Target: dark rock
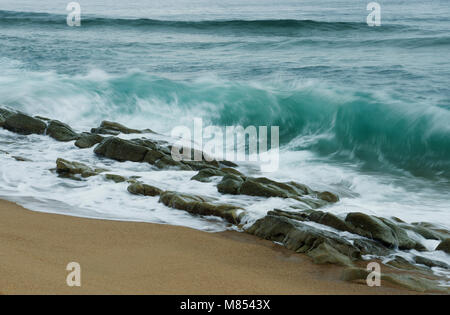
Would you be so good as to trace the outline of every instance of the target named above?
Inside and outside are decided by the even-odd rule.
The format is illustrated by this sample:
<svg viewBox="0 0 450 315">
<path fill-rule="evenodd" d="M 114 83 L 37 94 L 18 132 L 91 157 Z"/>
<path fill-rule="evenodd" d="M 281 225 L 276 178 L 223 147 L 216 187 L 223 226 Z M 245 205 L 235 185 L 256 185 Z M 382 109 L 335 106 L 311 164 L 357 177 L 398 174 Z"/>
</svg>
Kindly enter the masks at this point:
<svg viewBox="0 0 450 315">
<path fill-rule="evenodd" d="M 401 249 L 409 250 L 410 249 L 415 249 L 419 251 L 425 251 L 426 249 L 423 245 L 410 238 L 404 229 L 403 229 L 399 226 L 393 222 L 385 218 L 378 217 L 381 221 L 391 229 L 398 242 L 398 247 Z"/>
<path fill-rule="evenodd" d="M 392 247 L 398 246 L 398 242 L 392 230 L 379 219 L 368 215 L 363 213 L 356 212 L 354 213 L 349 213 L 344 221 L 352 228 L 353 232 L 365 237 L 373 239 L 379 241 L 385 245 L 385 246 Z"/>
<path fill-rule="evenodd" d="M 447 264 L 443 262 L 438 261 L 429 259 L 421 256 L 415 256 L 414 259 L 417 264 L 421 264 L 431 268 L 436 267 L 447 269 L 450 269 L 450 266 Z"/>
<path fill-rule="evenodd" d="M 8 110 L 4 108 L 0 108 L 0 127 L 4 127 L 6 120 L 6 119 L 15 114 L 16 114 L 15 112 Z"/>
<path fill-rule="evenodd" d="M 94 153 L 98 155 L 113 159 L 119 161 L 125 161 L 142 162 L 148 150 L 147 148 L 136 144 L 130 141 L 114 137 L 105 138 L 95 149 Z"/>
<path fill-rule="evenodd" d="M 70 126 L 59 121 L 55 120 L 51 120 L 48 126 L 46 133 L 51 137 L 58 141 L 62 141 L 65 142 L 69 141 L 76 140 L 79 138 L 79 134 L 73 131 Z"/>
<path fill-rule="evenodd" d="M 143 162 L 146 162 L 153 165 L 159 160 L 165 156 L 166 156 L 166 154 L 160 151 L 152 149 L 149 149 L 146 153 L 145 158 L 144 156 Z"/>
<path fill-rule="evenodd" d="M 450 254 L 450 238 L 448 238 L 444 240 L 437 246 L 436 250 L 440 250 L 445 252 L 449 254 Z"/>
<path fill-rule="evenodd" d="M 121 133 L 127 134 L 131 134 L 136 133 L 136 134 L 145 133 L 154 133 L 152 130 L 148 129 L 142 130 L 132 129 L 125 126 L 121 124 L 114 122 L 107 121 L 103 121 L 100 126 L 99 128 L 93 128 L 91 131 L 92 133 L 101 134 L 117 135 Z"/>
<path fill-rule="evenodd" d="M 221 181 L 217 186 L 219 192 L 223 194 L 229 194 L 236 195 L 240 194 L 240 188 L 242 184 L 245 181 L 239 176 L 234 175 L 230 174 L 228 174 L 223 177 Z"/>
<path fill-rule="evenodd" d="M 86 148 L 90 148 L 95 145 L 103 141 L 104 137 L 101 136 L 97 134 L 87 133 L 82 133 L 79 137 L 77 141 L 75 142 L 75 146 L 82 149 Z"/>
<path fill-rule="evenodd" d="M 191 179 L 191 180 L 195 180 L 201 182 L 209 182 L 212 180 L 209 178 L 216 176 L 224 176 L 227 174 L 219 169 L 213 168 L 206 168 L 201 170 L 200 170 L 198 174 L 194 175 Z"/>
<path fill-rule="evenodd" d="M 184 210 L 190 213 L 195 214 L 208 216 L 210 215 L 220 217 L 233 224 L 239 224 L 242 218 L 245 214 L 244 210 L 235 206 L 227 204 L 213 204 L 210 199 L 204 197 L 186 194 L 179 193 L 171 191 L 162 192 L 159 201 L 169 207 L 181 210 Z"/>
<path fill-rule="evenodd" d="M 289 249 L 302 253 L 308 253 L 319 247 L 319 244 L 326 243 L 326 248 L 331 247 L 336 251 L 352 260 L 362 257 L 360 251 L 349 242 L 341 238 L 338 234 L 323 230 L 318 229 L 306 224 L 283 217 L 269 214 L 263 218 L 256 221 L 246 232 L 257 236 L 266 239 L 283 243 Z M 343 261 L 341 256 L 333 258 L 329 258 L 328 261 L 337 260 Z M 325 251 L 323 247 L 321 252 Z"/>
<path fill-rule="evenodd" d="M 119 135 L 120 133 L 119 131 L 107 129 L 105 128 L 101 128 L 102 127 L 98 128 L 92 128 L 90 132 L 94 134 L 110 135 L 115 136 Z"/>
<path fill-rule="evenodd" d="M 349 267 L 353 265 L 352 260 L 348 256 L 344 255 L 327 243 L 325 241 L 309 252 L 308 256 L 312 258 L 314 263 L 319 264 L 335 264 Z"/>
<path fill-rule="evenodd" d="M 160 195 L 163 191 L 160 189 L 156 187 L 137 182 L 132 184 L 128 186 L 127 190 L 132 194 L 148 196 L 156 196 Z"/>
<path fill-rule="evenodd" d="M 157 161 L 156 161 L 154 165 L 161 169 L 171 168 L 175 169 L 184 170 L 193 170 L 189 166 L 181 162 L 173 160 L 173 158 L 172 157 L 168 155 L 164 155 L 162 158 Z"/>
<path fill-rule="evenodd" d="M 16 113 L 9 116 L 5 121 L 3 127 L 8 130 L 14 132 L 21 134 L 27 135 L 32 134 L 44 134 L 47 127 L 46 123 L 40 120 L 21 113 Z"/>
<path fill-rule="evenodd" d="M 96 168 L 95 169 L 88 166 L 82 163 L 69 161 L 59 158 L 58 158 L 56 162 L 56 167 L 57 165 L 56 171 L 61 174 L 80 175 L 84 178 L 92 176 L 95 176 L 107 170 L 104 169 Z"/>
<path fill-rule="evenodd" d="M 105 174 L 105 178 L 108 180 L 114 181 L 116 183 L 126 182 L 128 179 L 125 177 L 119 175 L 113 174 Z"/>
<path fill-rule="evenodd" d="M 322 192 L 319 192 L 317 195 L 318 198 L 331 203 L 335 203 L 339 201 L 339 197 L 336 195 L 330 192 L 326 191 Z"/>
</svg>

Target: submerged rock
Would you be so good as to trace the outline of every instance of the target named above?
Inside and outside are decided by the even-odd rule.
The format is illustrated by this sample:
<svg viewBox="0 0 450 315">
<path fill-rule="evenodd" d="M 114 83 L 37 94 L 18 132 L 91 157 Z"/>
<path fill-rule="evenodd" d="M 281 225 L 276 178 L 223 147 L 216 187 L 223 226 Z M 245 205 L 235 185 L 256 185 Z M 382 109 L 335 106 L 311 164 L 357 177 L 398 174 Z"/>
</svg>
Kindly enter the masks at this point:
<svg viewBox="0 0 450 315">
<path fill-rule="evenodd" d="M 119 175 L 113 174 L 105 174 L 105 179 L 113 181 L 116 183 L 126 182 L 128 179 L 125 177 Z"/>
<path fill-rule="evenodd" d="M 148 196 L 156 196 L 160 195 L 163 191 L 160 189 L 156 187 L 149 185 L 137 182 L 132 184 L 128 186 L 127 190 L 132 194 Z"/>
<path fill-rule="evenodd" d="M 51 137 L 58 141 L 62 141 L 65 142 L 69 141 L 76 140 L 79 138 L 79 134 L 72 130 L 72 128 L 66 124 L 56 120 L 51 120 L 47 128 L 47 129 L 46 133 Z"/>
<path fill-rule="evenodd" d="M 209 216 L 216 216 L 224 219 L 233 224 L 239 224 L 242 218 L 245 214 L 245 211 L 239 207 L 227 204 L 213 204 L 211 199 L 200 196 L 185 194 L 171 191 L 168 191 L 161 193 L 160 202 L 169 207 L 181 210 L 184 210 L 190 213 L 195 214 Z"/>
<path fill-rule="evenodd" d="M 8 130 L 17 133 L 25 135 L 34 134 L 44 134 L 46 130 L 47 124 L 41 120 L 31 117 L 22 113 L 15 113 L 8 116 L 3 124 L 3 127 Z"/>
<path fill-rule="evenodd" d="M 58 158 L 56 162 L 56 170 L 59 174 L 68 175 L 80 175 L 84 178 L 88 177 L 95 176 L 107 170 L 104 169 L 96 168 L 91 168 L 91 167 L 79 162 L 74 162 L 70 161 L 60 158 Z"/>
<path fill-rule="evenodd" d="M 90 148 L 99 143 L 103 141 L 104 137 L 101 136 L 97 134 L 87 133 L 84 133 L 80 134 L 78 139 L 75 143 L 75 146 L 82 149 L 86 148 Z"/>
</svg>

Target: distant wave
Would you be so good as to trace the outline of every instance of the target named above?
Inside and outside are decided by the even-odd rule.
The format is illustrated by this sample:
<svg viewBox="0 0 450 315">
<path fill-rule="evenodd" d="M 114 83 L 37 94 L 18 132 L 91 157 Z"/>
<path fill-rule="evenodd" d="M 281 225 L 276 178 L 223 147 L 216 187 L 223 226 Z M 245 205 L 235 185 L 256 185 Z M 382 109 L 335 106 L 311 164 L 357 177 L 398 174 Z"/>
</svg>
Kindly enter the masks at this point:
<svg viewBox="0 0 450 315">
<path fill-rule="evenodd" d="M 185 29 L 191 29 L 201 31 L 228 31 L 251 32 L 263 32 L 280 30 L 285 31 L 313 30 L 326 31 L 372 30 L 387 31 L 405 29 L 405 26 L 397 25 L 386 25 L 382 28 L 370 28 L 365 22 L 335 22 L 306 20 L 284 19 L 252 20 L 210 20 L 192 21 L 160 20 L 141 18 L 123 18 L 101 17 L 83 15 L 81 22 L 83 26 L 92 27 L 100 26 L 117 27 L 148 28 Z M 4 11 L 0 10 L 0 24 L 19 24 L 64 25 L 66 22 L 66 15 L 28 12 Z"/>
</svg>

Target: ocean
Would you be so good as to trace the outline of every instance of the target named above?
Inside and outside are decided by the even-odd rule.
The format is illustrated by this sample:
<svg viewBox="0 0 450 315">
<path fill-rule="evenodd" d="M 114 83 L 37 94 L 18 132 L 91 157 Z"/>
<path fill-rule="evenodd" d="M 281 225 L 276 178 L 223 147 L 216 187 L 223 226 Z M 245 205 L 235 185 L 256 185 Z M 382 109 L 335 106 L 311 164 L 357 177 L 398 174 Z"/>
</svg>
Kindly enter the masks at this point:
<svg viewBox="0 0 450 315">
<path fill-rule="evenodd" d="M 429 222 L 450 230 L 450 7 L 448 1 L 378 1 L 381 7 L 381 26 L 367 26 L 367 1 L 334 0 L 314 1 L 285 0 L 159 1 L 132 0 L 111 4 L 104 0 L 81 1 L 81 27 L 69 27 L 66 22 L 68 1 L 0 0 L 0 104 L 32 114 L 59 119 L 79 131 L 85 131 L 105 120 L 117 121 L 133 128 L 149 128 L 167 136 L 176 125 L 190 126 L 194 118 L 201 117 L 206 125 L 229 126 L 280 126 L 280 166 L 277 171 L 266 175 L 272 179 L 305 183 L 315 189 L 334 191 L 342 200 L 325 210 L 339 215 L 357 211 L 385 217 L 396 217 L 407 222 Z M 79 150 L 71 143 L 57 142 L 47 137 L 35 135 L 25 137 L 0 129 L 0 149 L 29 159 L 34 162 L 20 162 L 0 153 L 0 197 L 15 201 L 33 210 L 97 218 L 152 222 L 186 226 L 207 231 L 217 231 L 233 228 L 217 218 L 195 216 L 165 207 L 154 198 L 142 198 L 126 193 L 126 183 L 115 184 L 98 177 L 79 182 L 60 178 L 49 172 L 58 157 L 109 168 L 122 175 L 139 175 L 147 183 L 166 189 L 207 195 L 223 202 L 235 202 L 249 211 L 248 222 L 253 222 L 271 209 L 287 207 L 296 201 L 289 199 L 220 195 L 215 186 L 218 182 L 202 183 L 189 180 L 196 172 L 154 171 L 147 165 L 98 160 L 91 149 Z M 434 259 L 450 262 L 449 255 L 429 252 Z M 243 164 L 242 170 L 255 169 Z"/>
</svg>

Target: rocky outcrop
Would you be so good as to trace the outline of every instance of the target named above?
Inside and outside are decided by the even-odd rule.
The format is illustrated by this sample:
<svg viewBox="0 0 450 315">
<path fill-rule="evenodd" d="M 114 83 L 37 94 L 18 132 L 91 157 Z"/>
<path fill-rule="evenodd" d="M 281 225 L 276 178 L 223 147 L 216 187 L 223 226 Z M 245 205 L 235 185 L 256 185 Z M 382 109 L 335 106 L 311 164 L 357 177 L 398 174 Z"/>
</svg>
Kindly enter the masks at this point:
<svg viewBox="0 0 450 315">
<path fill-rule="evenodd" d="M 436 250 L 440 250 L 445 252 L 449 254 L 450 254 L 450 238 L 448 238 L 444 240 L 437 246 Z"/>
<path fill-rule="evenodd" d="M 128 186 L 127 190 L 132 194 L 138 195 L 151 196 L 159 196 L 163 191 L 160 189 L 156 187 L 138 182 L 137 182 Z"/>
<path fill-rule="evenodd" d="M 79 134 L 72 130 L 72 128 L 66 124 L 56 120 L 51 120 L 48 126 L 46 131 L 47 135 L 48 135 L 58 141 L 68 142 L 69 141 L 76 140 L 79 138 Z"/>
<path fill-rule="evenodd" d="M 152 130 L 148 129 L 142 130 L 132 129 L 125 126 L 121 124 L 114 122 L 107 121 L 103 121 L 100 126 L 101 127 L 91 129 L 91 133 L 98 134 L 115 135 L 119 135 L 120 133 L 127 134 L 132 134 L 137 133 L 135 134 L 148 133 L 154 133 Z"/>
<path fill-rule="evenodd" d="M 233 224 L 239 224 L 242 218 L 245 214 L 245 211 L 239 207 L 227 204 L 214 204 L 211 199 L 205 197 L 169 191 L 161 193 L 159 201 L 169 207 L 181 210 L 184 210 L 192 214 L 208 216 L 216 216 L 224 219 Z"/>
<path fill-rule="evenodd" d="M 294 182 L 278 182 L 264 177 L 256 178 L 233 174 L 228 173 L 224 176 L 217 186 L 219 192 L 225 194 L 243 195 L 267 197 L 292 198 L 302 202 L 313 208 L 317 208 L 325 205 L 328 203 L 333 203 L 339 201 L 339 197 L 331 192 L 320 192 L 314 191 L 306 185 Z"/>
<path fill-rule="evenodd" d="M 339 262 L 342 264 L 347 265 L 352 261 L 361 257 L 361 251 L 352 245 L 352 243 L 340 237 L 335 233 L 319 229 L 301 222 L 273 214 L 269 214 L 263 218 L 258 220 L 250 227 L 246 231 L 246 232 L 265 239 L 282 243 L 287 248 L 293 250 L 299 253 L 305 253 L 309 255 L 317 261 L 328 262 Z"/>
<path fill-rule="evenodd" d="M 147 139 L 137 139 L 127 140 L 115 137 L 108 137 L 98 144 L 94 151 L 98 155 L 113 159 L 121 162 L 126 161 L 149 163 L 161 169 L 165 169 L 169 168 L 181 170 L 188 170 L 210 168 L 216 167 L 213 165 L 220 165 L 215 161 L 211 162 L 205 161 L 177 161 L 172 158 L 170 151 L 167 147 L 162 146 L 158 143 Z"/>
<path fill-rule="evenodd" d="M 80 134 L 78 139 L 75 143 L 75 147 L 76 146 L 81 149 L 90 148 L 99 143 L 103 141 L 104 137 L 101 136 L 97 134 L 87 133 L 84 133 Z"/>
<path fill-rule="evenodd" d="M 58 158 L 56 162 L 56 170 L 59 174 L 67 176 L 67 177 L 77 179 L 74 175 L 78 175 L 84 178 L 94 176 L 106 171 L 105 169 L 97 168 L 93 168 L 85 164 L 77 162 L 70 161 L 60 158 Z"/>
<path fill-rule="evenodd" d="M 32 117 L 21 113 L 14 113 L 8 115 L 4 121 L 3 128 L 13 132 L 25 135 L 36 134 L 44 134 L 47 128 L 47 124 L 41 120 Z"/>
</svg>

